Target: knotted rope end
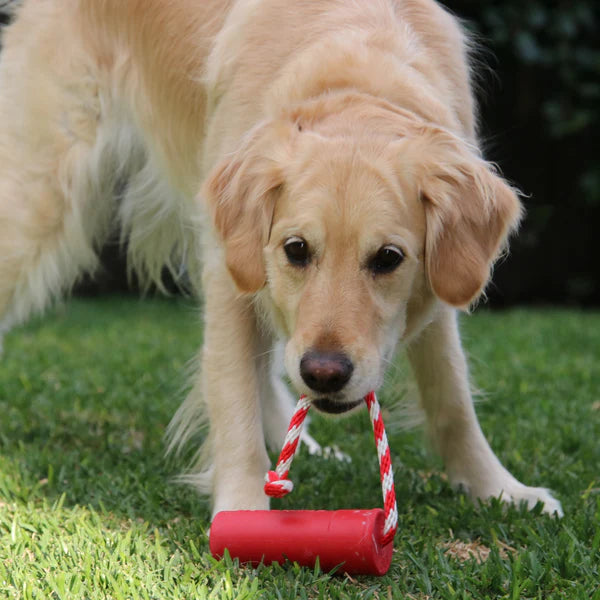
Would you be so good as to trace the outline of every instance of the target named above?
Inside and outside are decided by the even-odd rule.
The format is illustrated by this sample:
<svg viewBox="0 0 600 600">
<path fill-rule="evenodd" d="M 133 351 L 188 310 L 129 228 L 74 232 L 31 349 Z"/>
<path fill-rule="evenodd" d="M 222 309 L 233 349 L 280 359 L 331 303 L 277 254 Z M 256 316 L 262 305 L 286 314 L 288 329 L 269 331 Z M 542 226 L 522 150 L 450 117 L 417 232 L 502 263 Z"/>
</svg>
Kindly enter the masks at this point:
<svg viewBox="0 0 600 600">
<path fill-rule="evenodd" d="M 285 496 L 293 490 L 293 483 L 290 479 L 281 478 L 276 471 L 269 471 L 266 475 L 264 489 L 265 494 L 271 497 L 280 498 Z"/>
</svg>

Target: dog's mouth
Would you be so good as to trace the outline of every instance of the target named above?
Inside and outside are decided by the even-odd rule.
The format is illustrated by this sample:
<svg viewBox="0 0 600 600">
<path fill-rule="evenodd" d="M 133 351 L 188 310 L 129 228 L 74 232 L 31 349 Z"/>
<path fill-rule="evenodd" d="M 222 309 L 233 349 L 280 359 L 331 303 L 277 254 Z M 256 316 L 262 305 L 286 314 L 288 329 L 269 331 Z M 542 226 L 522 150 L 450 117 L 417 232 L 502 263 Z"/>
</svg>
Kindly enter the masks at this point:
<svg viewBox="0 0 600 600">
<path fill-rule="evenodd" d="M 359 406 L 363 402 L 363 398 L 352 402 L 338 402 L 326 397 L 324 398 L 319 398 L 312 400 L 313 406 L 319 411 L 330 414 L 342 414 L 351 410 Z"/>
</svg>

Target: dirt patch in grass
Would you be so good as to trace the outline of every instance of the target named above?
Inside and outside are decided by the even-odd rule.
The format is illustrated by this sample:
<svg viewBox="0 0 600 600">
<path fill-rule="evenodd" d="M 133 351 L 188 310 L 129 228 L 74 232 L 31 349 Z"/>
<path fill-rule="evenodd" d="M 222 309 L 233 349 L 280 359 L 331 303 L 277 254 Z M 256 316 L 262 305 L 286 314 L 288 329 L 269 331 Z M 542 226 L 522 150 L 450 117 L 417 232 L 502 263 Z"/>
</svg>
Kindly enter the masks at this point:
<svg viewBox="0 0 600 600">
<path fill-rule="evenodd" d="M 473 559 L 478 564 L 485 562 L 489 557 L 491 550 L 489 547 L 482 543 L 480 539 L 476 539 L 468 542 L 456 539 L 441 544 L 438 546 L 444 549 L 444 555 L 462 563 Z M 516 554 L 518 550 L 498 540 L 497 545 L 500 556 L 504 559 L 507 559 L 509 554 Z"/>
</svg>

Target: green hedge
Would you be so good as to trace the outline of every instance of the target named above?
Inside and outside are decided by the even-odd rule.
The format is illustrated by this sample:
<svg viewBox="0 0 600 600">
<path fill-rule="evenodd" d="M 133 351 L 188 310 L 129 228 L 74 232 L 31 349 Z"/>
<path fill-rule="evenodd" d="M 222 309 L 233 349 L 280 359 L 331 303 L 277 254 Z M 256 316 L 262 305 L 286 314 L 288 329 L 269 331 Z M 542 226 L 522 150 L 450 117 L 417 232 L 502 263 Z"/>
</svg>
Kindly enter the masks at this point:
<svg viewBox="0 0 600 600">
<path fill-rule="evenodd" d="M 448 8 L 464 19 L 483 49 L 476 53 L 477 61 L 485 68 L 479 84 L 481 108 L 482 136 L 489 158 L 498 162 L 506 175 L 523 190 L 528 214 L 519 237 L 514 241 L 510 258 L 498 268 L 490 297 L 492 303 L 539 302 L 586 304 L 600 304 L 600 261 L 596 260 L 595 229 L 600 223 L 600 84 L 599 3 L 595 0 L 567 2 L 526 2 L 509 0 L 501 3 L 457 1 L 447 2 Z M 485 74 L 488 66 L 496 75 Z"/>
</svg>

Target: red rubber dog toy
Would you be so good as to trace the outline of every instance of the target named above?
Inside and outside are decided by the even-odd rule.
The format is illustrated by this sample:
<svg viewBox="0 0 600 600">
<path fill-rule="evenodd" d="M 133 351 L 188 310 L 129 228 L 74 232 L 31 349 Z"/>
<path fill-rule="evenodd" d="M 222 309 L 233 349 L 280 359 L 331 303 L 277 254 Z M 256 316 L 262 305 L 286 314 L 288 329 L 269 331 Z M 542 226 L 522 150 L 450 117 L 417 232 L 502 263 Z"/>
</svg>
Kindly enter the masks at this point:
<svg viewBox="0 0 600 600">
<path fill-rule="evenodd" d="M 238 558 L 241 563 L 260 564 L 282 563 L 288 560 L 313 568 L 318 558 L 320 567 L 326 572 L 340 566 L 341 571 L 351 574 L 384 575 L 391 564 L 393 544 L 398 518 L 389 448 L 376 395 L 372 392 L 364 398 L 370 413 L 378 454 L 385 509 L 327 511 L 321 510 L 245 511 L 224 511 L 217 514 L 211 525 L 209 546 L 213 556 L 220 559 L 227 550 L 232 558 Z M 311 403 L 302 396 L 293 417 L 275 470 L 268 473 L 264 492 L 271 496 L 280 497 L 293 490 L 293 483 L 286 478 L 299 441 L 303 423 Z"/>
</svg>

